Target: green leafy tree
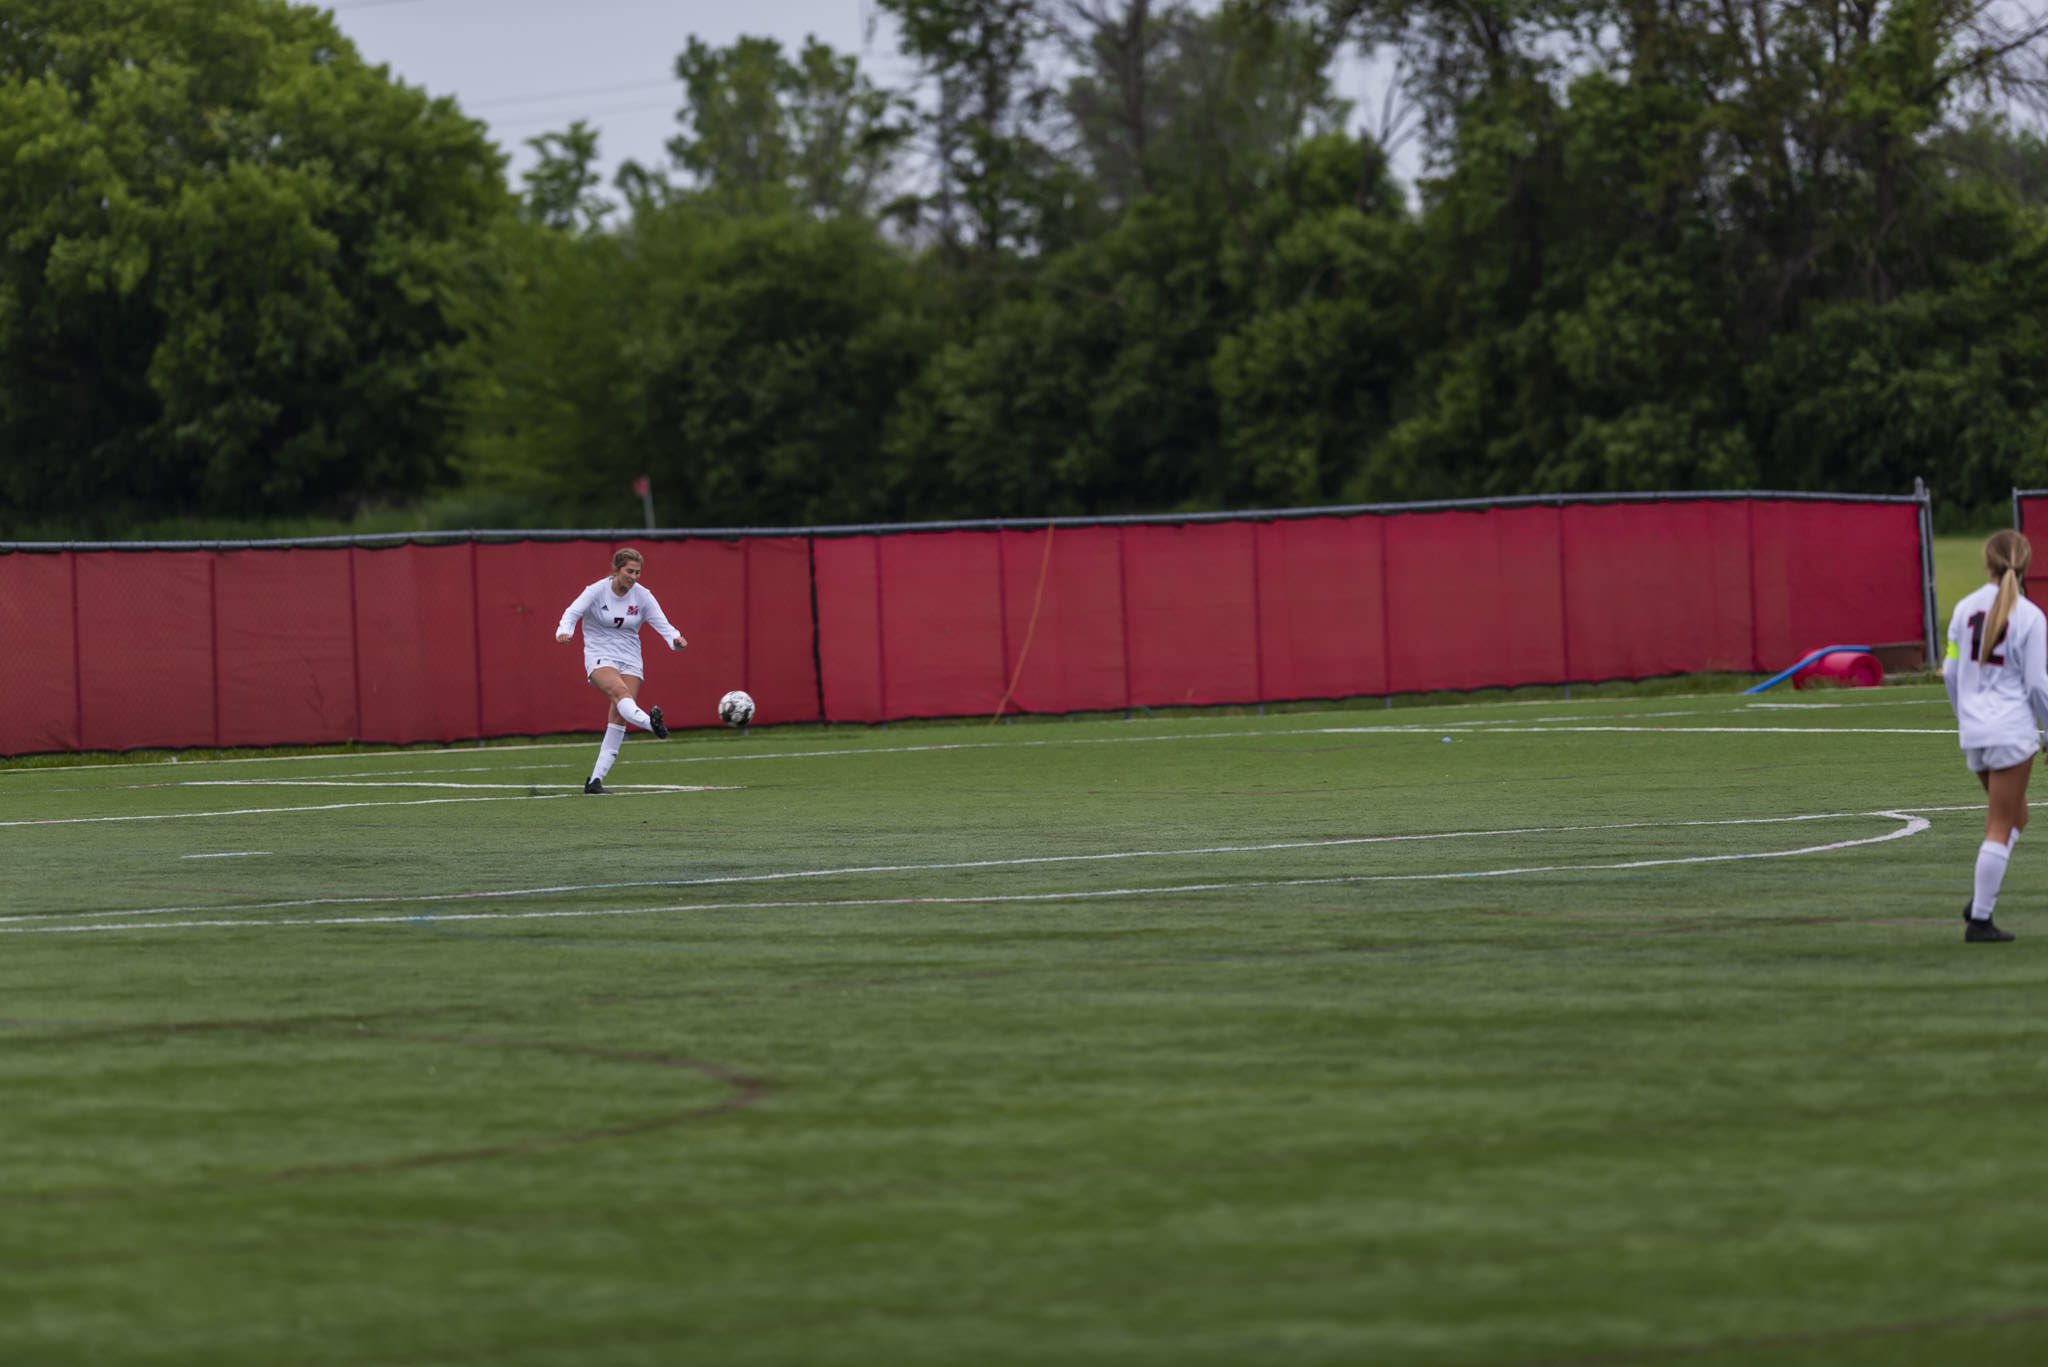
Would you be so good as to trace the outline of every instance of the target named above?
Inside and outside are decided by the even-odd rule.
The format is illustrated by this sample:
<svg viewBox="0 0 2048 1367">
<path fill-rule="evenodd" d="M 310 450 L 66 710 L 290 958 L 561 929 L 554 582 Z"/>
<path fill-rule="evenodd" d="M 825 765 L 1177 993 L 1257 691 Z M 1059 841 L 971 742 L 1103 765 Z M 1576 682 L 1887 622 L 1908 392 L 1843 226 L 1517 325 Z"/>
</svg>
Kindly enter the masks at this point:
<svg viewBox="0 0 2048 1367">
<path fill-rule="evenodd" d="M 672 164 L 701 203 L 743 213 L 768 213 L 791 207 L 822 217 L 870 214 L 891 192 L 896 163 L 912 129 L 907 100 L 876 87 L 859 72 L 857 61 L 812 38 L 792 62 L 773 38 L 744 37 L 728 48 L 714 48 L 693 37 L 675 64 L 686 98 L 678 119 L 685 129 L 667 144 Z M 645 173 L 635 171 L 628 178 L 645 181 Z"/>
<path fill-rule="evenodd" d="M 1394 391 L 1408 365 L 1403 338 L 1411 289 L 1401 280 L 1399 199 L 1388 188 L 1371 218 L 1357 209 L 1356 168 L 1365 163 L 1354 140 L 1335 134 L 1307 145 L 1264 177 L 1260 195 L 1232 222 L 1206 177 L 1136 200 L 1107 231 L 1041 262 L 1030 293 L 999 306 L 941 354 L 904 400 L 890 440 L 910 508 L 933 516 L 1156 511 L 1314 497 L 1345 484 L 1366 443 L 1386 425 Z"/>
<path fill-rule="evenodd" d="M 0 33 L 0 299 L 0 522 L 105 527 L 133 517 L 195 512 L 244 517 L 332 509 L 415 494 L 447 474 L 453 434 L 447 399 L 475 301 L 494 286 L 489 228 L 507 207 L 499 155 L 458 111 L 364 64 L 324 13 L 266 0 L 10 0 Z"/>
<path fill-rule="evenodd" d="M 464 433 L 457 464 L 467 504 L 489 509 L 488 525 L 571 525 L 589 518 L 604 526 L 628 520 L 627 488 L 642 454 L 635 429 L 618 418 L 639 401 L 638 380 L 625 366 L 625 352 L 640 321 L 648 272 L 617 231 L 577 232 L 526 218 L 501 223 L 499 239 L 506 263 L 504 287 L 461 357 L 463 381 L 456 397 Z"/>
<path fill-rule="evenodd" d="M 1386 437 L 1413 365 L 1413 342 L 1422 331 L 1411 274 L 1416 232 L 1401 210 L 1400 193 L 1384 175 L 1361 196 L 1355 176 L 1366 160 L 1356 140 L 1331 133 L 1304 147 L 1259 217 L 1278 223 L 1247 319 L 1219 341 L 1211 370 L 1230 462 L 1223 498 L 1232 503 L 1311 504 L 1364 496 L 1366 456 Z"/>
<path fill-rule="evenodd" d="M 1326 24 L 1401 48 L 1433 142 L 1434 177 L 1425 183 L 1416 277 L 1422 298 L 1417 370 L 1401 420 L 1366 461 L 1368 496 L 1763 483 L 1898 491 L 1923 469 L 1968 484 L 1934 439 L 1934 426 L 1901 413 L 1897 433 L 1919 450 L 1873 460 L 1794 461 L 1790 431 L 1806 439 L 1855 426 L 1822 424 L 1796 394 L 1822 380 L 1813 356 L 1839 358 L 1857 328 L 1889 330 L 1935 348 L 1941 332 L 1918 316 L 1962 328 L 1975 311 L 1959 294 L 1995 262 L 2015 263 L 2024 222 L 2002 198 L 1943 170 L 1943 148 L 1992 101 L 2038 89 L 2046 24 L 2026 6 L 1988 7 L 1948 0 L 1739 5 L 1586 0 L 1409 0 L 1383 6 L 1323 5 Z M 2026 396 L 2007 385 L 1985 413 L 2002 435 L 1976 449 L 2018 452 L 2032 427 Z"/>
<path fill-rule="evenodd" d="M 1971 119 L 1959 126 L 1945 129 L 1931 141 L 1947 180 L 1989 187 L 1993 193 L 2006 194 L 2037 211 L 2048 211 L 2048 136 L 2005 117 L 1987 114 Z"/>
<path fill-rule="evenodd" d="M 598 132 L 579 119 L 561 133 L 547 133 L 526 142 L 536 155 L 535 164 L 521 176 L 527 189 L 522 202 L 527 217 L 547 227 L 573 231 L 594 231 L 615 211 L 618 205 L 596 191 L 603 180 L 596 168 L 599 152 Z"/>
<path fill-rule="evenodd" d="M 1069 249 L 1042 266 L 1034 290 L 995 309 L 964 339 L 947 348 L 904 401 L 890 444 L 912 508 L 929 516 L 1126 512 L 1201 505 L 1216 494 L 1219 457 L 1215 395 L 1207 380 L 1208 359 L 1231 308 L 1215 224 L 1181 202 L 1148 198 L 1101 238 Z"/>
<path fill-rule="evenodd" d="M 665 520 L 691 525 L 786 524 L 886 517 L 893 480 L 879 459 L 887 415 L 938 344 L 919 276 L 903 254 L 862 218 L 817 219 L 794 211 L 752 215 L 707 213 L 688 199 L 664 206 L 641 204 L 621 230 L 584 236 L 531 228 L 509 304 L 474 360 L 469 471 L 479 490 L 501 494 L 527 521 L 616 523 L 632 511 L 626 489 L 642 473 L 653 476 Z"/>
<path fill-rule="evenodd" d="M 1850 301 L 1819 311 L 1806 328 L 1779 336 L 1746 376 L 1758 440 L 1771 470 L 1797 488 L 1898 489 L 1925 475 L 1943 500 L 1973 508 L 2004 502 L 2013 487 L 2048 484 L 2048 307 L 2048 231 L 2037 230 L 2007 256 L 1973 271 L 1954 288 L 1915 290 L 1885 302 Z"/>
<path fill-rule="evenodd" d="M 1062 44 L 1077 70 L 1060 97 L 1072 120 L 1079 148 L 1100 196 L 1111 207 L 1125 206 L 1155 187 L 1156 142 L 1171 116 L 1160 91 L 1161 69 L 1170 58 L 1177 7 L 1153 5 L 1152 0 L 1076 0 L 1061 31 Z"/>
<path fill-rule="evenodd" d="M 902 50 L 921 64 L 929 84 L 929 100 L 922 122 L 931 151 L 931 188 L 922 196 L 924 213 L 941 248 L 954 256 L 969 248 L 985 260 L 1006 252 L 1031 252 L 1048 241 L 1058 241 L 1069 184 L 1047 142 L 1043 121 L 1054 91 L 1040 69 L 1051 44 L 1050 0 L 878 0 L 896 24 Z"/>
</svg>

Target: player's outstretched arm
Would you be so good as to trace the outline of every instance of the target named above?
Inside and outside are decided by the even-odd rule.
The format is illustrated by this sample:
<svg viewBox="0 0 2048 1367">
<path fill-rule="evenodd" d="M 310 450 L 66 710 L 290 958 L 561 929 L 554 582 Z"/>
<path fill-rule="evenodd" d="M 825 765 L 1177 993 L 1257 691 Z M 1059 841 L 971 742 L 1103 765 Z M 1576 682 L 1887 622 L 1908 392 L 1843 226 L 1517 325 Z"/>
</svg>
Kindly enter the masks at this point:
<svg viewBox="0 0 2048 1367">
<path fill-rule="evenodd" d="M 680 631 L 672 625 L 655 596 L 642 585 L 638 588 L 643 598 L 645 620 L 667 643 L 670 649 L 677 651 L 686 648 L 687 642 Z"/>
<path fill-rule="evenodd" d="M 572 637 L 579 619 L 589 610 L 606 581 L 600 580 L 586 587 L 563 612 L 558 622 L 556 637 L 557 643 L 567 643 Z"/>
</svg>

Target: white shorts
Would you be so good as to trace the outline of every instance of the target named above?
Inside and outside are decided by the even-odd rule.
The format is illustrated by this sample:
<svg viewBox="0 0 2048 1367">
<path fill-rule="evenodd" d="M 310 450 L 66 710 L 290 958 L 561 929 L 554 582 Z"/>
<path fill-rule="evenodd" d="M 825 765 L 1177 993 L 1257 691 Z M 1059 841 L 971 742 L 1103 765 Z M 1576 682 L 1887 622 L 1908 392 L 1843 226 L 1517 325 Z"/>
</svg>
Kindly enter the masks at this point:
<svg viewBox="0 0 2048 1367">
<path fill-rule="evenodd" d="M 2039 750 L 2039 743 L 2022 743 L 1997 746 L 1965 749 L 1964 756 L 1971 771 L 1979 773 L 2010 768 L 2027 763 Z"/>
<path fill-rule="evenodd" d="M 629 660 L 621 658 L 614 653 L 604 654 L 586 652 L 585 659 L 587 680 L 601 667 L 609 666 L 625 676 L 644 679 L 644 667 L 642 661 L 637 659 Z"/>
</svg>

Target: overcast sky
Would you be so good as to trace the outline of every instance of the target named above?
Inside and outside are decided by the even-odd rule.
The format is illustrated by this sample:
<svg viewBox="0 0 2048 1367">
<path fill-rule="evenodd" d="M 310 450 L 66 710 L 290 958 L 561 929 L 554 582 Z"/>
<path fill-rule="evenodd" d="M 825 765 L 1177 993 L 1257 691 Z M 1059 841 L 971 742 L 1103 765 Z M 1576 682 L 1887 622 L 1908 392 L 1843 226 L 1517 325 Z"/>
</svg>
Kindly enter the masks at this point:
<svg viewBox="0 0 2048 1367">
<path fill-rule="evenodd" d="M 581 118 L 599 130 L 605 181 L 628 158 L 654 168 L 666 164 L 665 141 L 674 134 L 680 88 L 672 64 L 694 34 L 713 47 L 726 47 L 745 34 L 774 37 L 791 53 L 811 34 L 841 53 L 855 54 L 865 75 L 882 87 L 909 88 L 916 68 L 897 53 L 893 34 L 872 0 L 497 0 L 335 0 L 335 20 L 368 62 L 388 65 L 395 76 L 434 95 L 454 95 L 466 114 L 484 121 L 509 157 L 508 173 L 516 189 L 533 156 L 524 142 Z M 1340 91 L 1376 119 L 1380 109 L 1376 79 L 1361 63 L 1341 74 Z M 1406 156 L 1396 158 L 1396 171 L 1413 175 Z"/>
<path fill-rule="evenodd" d="M 469 116 L 483 120 L 509 157 L 513 182 L 533 158 L 524 141 L 583 119 L 598 128 L 607 177 L 625 159 L 661 166 L 680 98 L 673 63 L 693 35 L 718 48 L 748 34 L 772 36 L 794 51 L 812 33 L 838 51 L 859 55 L 862 68 L 881 85 L 910 77 L 888 34 L 868 39 L 869 21 L 877 17 L 871 0 L 753 0 L 752 4 L 703 0 L 335 0 L 335 19 L 368 62 L 388 65 L 395 77 L 435 95 L 453 95 Z"/>
</svg>

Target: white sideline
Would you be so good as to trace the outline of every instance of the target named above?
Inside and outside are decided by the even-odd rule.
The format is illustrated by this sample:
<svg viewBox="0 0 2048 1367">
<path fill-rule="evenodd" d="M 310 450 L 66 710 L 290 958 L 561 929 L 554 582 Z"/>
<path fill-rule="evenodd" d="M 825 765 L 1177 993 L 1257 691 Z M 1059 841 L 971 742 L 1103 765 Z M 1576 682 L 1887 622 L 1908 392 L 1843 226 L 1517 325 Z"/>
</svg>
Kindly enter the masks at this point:
<svg viewBox="0 0 2048 1367">
<path fill-rule="evenodd" d="M 191 787 L 214 786 L 237 787 L 296 787 L 300 786 L 358 788 L 437 788 L 528 791 L 539 785 L 531 782 L 502 783 L 454 782 L 439 780 L 420 780 L 394 781 L 391 777 L 364 776 L 336 778 L 271 778 L 196 780 L 171 784 L 145 785 L 149 787 Z M 664 791 L 709 791 L 701 786 L 659 785 L 619 785 L 639 787 L 657 787 Z"/>
<path fill-rule="evenodd" d="M 1493 722 L 1477 720 L 1426 725 L 1296 728 L 1175 735 L 1077 738 L 1025 741 L 973 742 L 817 751 L 659 757 L 635 760 L 643 765 L 883 755 L 1021 747 L 1339 735 L 1383 736 L 1452 735 L 1472 736 L 1548 732 L 1640 732 L 1658 734 L 1838 734 L 1954 735 L 1953 728 L 1841 727 L 1553 725 L 1540 722 Z M 548 799 L 579 795 L 574 789 L 564 792 L 535 792 L 535 783 L 390 782 L 399 775 L 371 771 L 359 775 L 266 779 L 201 779 L 122 787 L 244 786 L 379 787 L 438 787 L 505 790 L 504 797 L 419 799 L 408 802 L 368 802 L 117 816 L 0 820 L 0 829 L 13 827 L 171 820 L 343 810 L 354 807 L 425 805 L 438 802 Z M 735 785 L 623 784 L 614 787 L 660 793 L 731 791 Z M 71 769 L 55 768 L 21 772 L 64 774 Z M 491 766 L 471 766 L 455 772 L 474 772 Z M 1707 713 L 1645 714 L 1687 716 Z"/>
<path fill-rule="evenodd" d="M 264 814 L 290 814 L 371 808 L 519 800 L 545 800 L 582 795 L 579 789 L 562 792 L 525 792 L 516 796 L 456 797 L 356 802 L 190 812 L 85 817 L 23 819 L 0 821 L 0 828 L 15 827 L 176 820 Z M 653 794 L 687 793 L 730 790 L 712 786 L 670 785 L 616 785 L 620 788 L 647 789 Z M 427 785 L 406 784 L 390 786 L 483 786 L 487 785 Z M 503 785 L 530 790 L 535 784 Z M 372 784 L 344 784 L 343 786 L 385 786 Z"/>
<path fill-rule="evenodd" d="M 1804 710 L 1837 709 L 1859 707 L 1903 706 L 1923 706 L 1940 708 L 1946 711 L 1949 705 L 1942 695 L 1937 694 L 1926 698 L 1904 698 L 1862 699 L 1852 702 L 1828 701 L 1753 701 L 1743 705 L 1748 709 Z"/>
<path fill-rule="evenodd" d="M 1834 735 L 1853 734 L 1874 734 L 1920 736 L 1944 736 L 1953 740 L 1957 733 L 1954 726 L 1938 728 L 1865 727 L 1681 726 L 1565 725 L 1530 724 L 1516 724 L 1508 726 L 1489 727 L 1485 734 L 1555 732 L 1637 732 L 1667 735 L 1710 734 Z M 1420 732 L 1476 734 L 1476 723 L 1471 731 L 1461 724 L 1445 724 L 1440 726 L 1411 728 Z"/>
<path fill-rule="evenodd" d="M 1275 726 L 1257 730 L 1101 737 L 1057 737 L 788 751 L 755 750 L 736 753 L 723 745 L 718 753 L 634 755 L 636 762 L 665 764 L 863 756 L 1019 747 L 1036 747 L 1372 733 L 1395 735 L 1479 728 L 1532 728 L 1541 723 L 1578 721 L 1579 713 L 1553 717 L 1489 720 L 1481 718 L 1432 722 L 1392 722 L 1373 726 L 1327 727 Z M 288 763 L 368 762 L 462 757 L 587 748 L 588 739 L 515 745 L 449 747 L 436 751 L 404 750 L 373 754 L 320 754 L 72 765 L 0 770 L 0 780 L 33 775 L 49 776 L 99 770 Z M 1608 712 L 1612 717 L 1652 719 L 1716 716 L 1753 708 L 1818 710 L 1882 706 L 1944 706 L 1944 700 L 1938 695 L 1925 699 L 1885 699 L 1853 702 L 1793 703 L 1749 702 L 1736 709 L 1716 707 L 1646 712 Z M 1796 731 L 1817 734 L 1953 734 L 1953 727 L 1928 731 L 1900 728 L 1741 728 L 1652 728 L 1646 730 Z M 1492 702 L 1482 706 L 1557 706 L 1558 699 Z M 475 772 L 496 766 L 473 766 L 453 772 Z M 1699 701 L 1720 700 L 1722 695 L 1699 695 Z M 390 776 L 389 771 L 364 770 L 366 774 Z M 452 772 L 437 769 L 410 772 Z"/>
<path fill-rule="evenodd" d="M 683 903 L 651 907 L 580 910 L 424 913 L 379 916 L 179 921 L 107 921 L 0 925 L 0 934 L 69 934 L 112 931 L 207 929 L 269 929 L 292 927 L 641 916 L 665 913 L 919 905 L 972 905 L 1178 894 L 1230 890 L 1491 878 L 1562 872 L 1610 871 L 1784 858 L 1880 844 L 1921 833 L 1933 825 L 1916 811 L 1977 811 L 1971 806 L 1900 809 L 1781 817 L 1630 823 L 1607 827 L 1529 828 L 1518 831 L 1443 833 L 1435 836 L 1373 837 L 1329 843 L 1348 844 L 1390 840 L 1557 831 L 1774 824 L 1859 817 L 1885 817 L 1905 824 L 1883 835 L 1779 850 L 1613 862 L 1524 866 L 1439 873 L 1379 874 L 974 896 L 867 898 L 729 903 Z M 1054 862 L 1063 857 L 1045 857 L 996 863 Z M 1296 846 L 1218 848 L 1215 852 L 1270 848 L 1300 848 Z M 353 899 L 384 902 L 398 899 Z"/>
</svg>

